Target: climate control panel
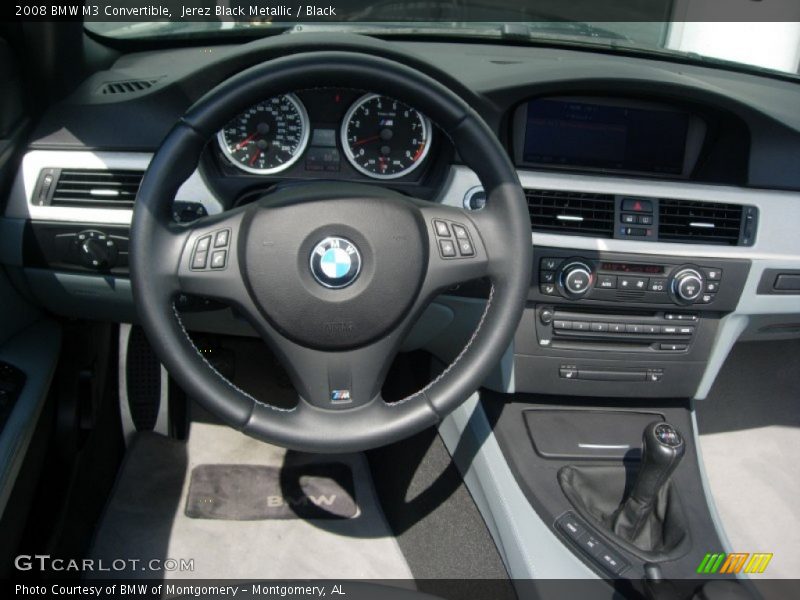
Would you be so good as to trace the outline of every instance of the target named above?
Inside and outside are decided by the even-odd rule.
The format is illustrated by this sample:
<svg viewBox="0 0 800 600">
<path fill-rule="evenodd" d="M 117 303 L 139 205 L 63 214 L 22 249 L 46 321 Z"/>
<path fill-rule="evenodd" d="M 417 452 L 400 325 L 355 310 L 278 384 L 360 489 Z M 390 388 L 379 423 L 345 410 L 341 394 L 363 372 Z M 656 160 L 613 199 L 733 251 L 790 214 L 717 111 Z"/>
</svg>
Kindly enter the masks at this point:
<svg viewBox="0 0 800 600">
<path fill-rule="evenodd" d="M 720 310 L 732 310 L 731 300 L 738 297 L 749 267 L 748 261 L 732 261 L 728 259 L 691 260 L 676 258 L 622 255 L 611 253 L 567 254 L 562 250 L 551 253 L 537 248 L 537 254 L 534 277 L 539 300 L 544 295 L 551 303 L 561 298 L 571 301 L 582 300 L 688 306 L 720 306 Z M 731 294 L 723 294 L 728 287 Z M 721 297 L 725 302 L 718 302 Z"/>
</svg>

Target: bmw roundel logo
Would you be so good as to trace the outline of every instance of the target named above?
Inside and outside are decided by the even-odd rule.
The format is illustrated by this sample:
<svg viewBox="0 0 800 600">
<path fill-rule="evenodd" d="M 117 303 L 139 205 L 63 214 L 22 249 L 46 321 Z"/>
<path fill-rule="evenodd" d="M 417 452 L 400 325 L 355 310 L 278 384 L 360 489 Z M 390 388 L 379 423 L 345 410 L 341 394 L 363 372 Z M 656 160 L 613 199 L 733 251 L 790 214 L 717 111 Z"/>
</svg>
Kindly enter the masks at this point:
<svg viewBox="0 0 800 600">
<path fill-rule="evenodd" d="M 338 237 L 328 237 L 319 242 L 313 249 L 310 259 L 310 268 L 313 275 L 320 284 L 329 288 L 342 288 L 348 286 L 356 280 L 361 270 L 361 258 L 357 248 L 351 241 Z"/>
</svg>

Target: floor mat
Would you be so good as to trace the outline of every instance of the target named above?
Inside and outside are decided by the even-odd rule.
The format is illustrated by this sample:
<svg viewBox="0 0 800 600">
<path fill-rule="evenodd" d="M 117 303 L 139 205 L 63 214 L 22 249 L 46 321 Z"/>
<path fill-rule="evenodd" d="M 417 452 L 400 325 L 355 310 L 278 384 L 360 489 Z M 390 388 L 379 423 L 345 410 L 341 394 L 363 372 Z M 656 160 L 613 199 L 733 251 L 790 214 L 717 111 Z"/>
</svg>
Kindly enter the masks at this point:
<svg viewBox="0 0 800 600">
<path fill-rule="evenodd" d="M 696 403 L 701 448 L 706 471 L 714 500 L 733 550 L 737 552 L 765 552 L 774 554 L 766 573 L 771 577 L 797 578 L 796 568 L 800 561 L 800 473 L 800 340 L 775 342 L 750 342 L 737 344 L 724 365 L 707 399 Z"/>
<path fill-rule="evenodd" d="M 355 518 L 359 512 L 353 485 L 352 474 L 348 466 L 342 463 L 321 463 L 297 467 L 279 467 L 255 465 L 199 465 L 192 470 L 185 514 L 191 518 L 234 520 L 291 519 L 332 519 Z"/>
<path fill-rule="evenodd" d="M 319 456 L 294 453 L 252 439 L 225 426 L 193 422 L 188 443 L 177 442 L 155 434 L 139 434 L 129 450 L 113 493 L 97 531 L 91 554 L 109 564 L 115 559 L 128 558 L 141 559 L 140 565 L 151 559 L 185 559 L 193 561 L 193 570 L 155 573 L 132 569 L 113 573 L 115 577 L 149 577 L 211 579 L 223 577 L 236 579 L 313 578 L 345 579 L 349 578 L 410 579 L 411 573 L 377 501 L 365 457 L 361 454 Z M 287 519 L 235 520 L 192 518 L 186 512 L 192 470 L 200 466 L 230 464 L 275 469 L 284 467 L 305 473 L 309 467 L 332 463 L 344 464 L 352 475 L 354 497 L 358 510 L 352 518 L 325 519 L 300 517 Z M 287 504 L 286 489 L 281 488 L 280 502 Z"/>
</svg>

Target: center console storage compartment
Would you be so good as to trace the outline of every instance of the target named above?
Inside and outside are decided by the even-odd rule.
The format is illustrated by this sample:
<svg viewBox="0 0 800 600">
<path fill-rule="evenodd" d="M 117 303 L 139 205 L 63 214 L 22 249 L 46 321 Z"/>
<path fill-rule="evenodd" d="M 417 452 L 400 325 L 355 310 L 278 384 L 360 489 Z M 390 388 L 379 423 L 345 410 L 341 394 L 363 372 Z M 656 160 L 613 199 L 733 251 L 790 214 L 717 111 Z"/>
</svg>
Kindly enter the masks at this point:
<svg viewBox="0 0 800 600">
<path fill-rule="evenodd" d="M 638 460 L 641 452 L 641 432 L 650 423 L 664 420 L 663 415 L 657 412 L 620 411 L 584 409 L 579 410 L 568 408 L 535 408 L 522 412 L 530 439 L 538 455 L 544 458 L 555 459 L 595 459 Z"/>
</svg>

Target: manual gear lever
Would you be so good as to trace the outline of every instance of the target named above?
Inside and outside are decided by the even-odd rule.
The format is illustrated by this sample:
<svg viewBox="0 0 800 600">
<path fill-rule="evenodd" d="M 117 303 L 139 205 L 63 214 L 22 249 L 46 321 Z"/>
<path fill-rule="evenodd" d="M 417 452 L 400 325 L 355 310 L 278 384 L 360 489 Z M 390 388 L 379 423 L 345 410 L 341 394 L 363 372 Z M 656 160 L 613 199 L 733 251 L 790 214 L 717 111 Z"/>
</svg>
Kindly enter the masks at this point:
<svg viewBox="0 0 800 600">
<path fill-rule="evenodd" d="M 642 460 L 640 469 L 636 480 L 628 498 L 616 512 L 613 517 L 613 532 L 624 539 L 635 540 L 656 505 L 659 494 L 680 462 L 685 452 L 685 443 L 679 432 L 669 423 L 659 421 L 649 424 L 645 429 L 643 435 Z"/>
</svg>

